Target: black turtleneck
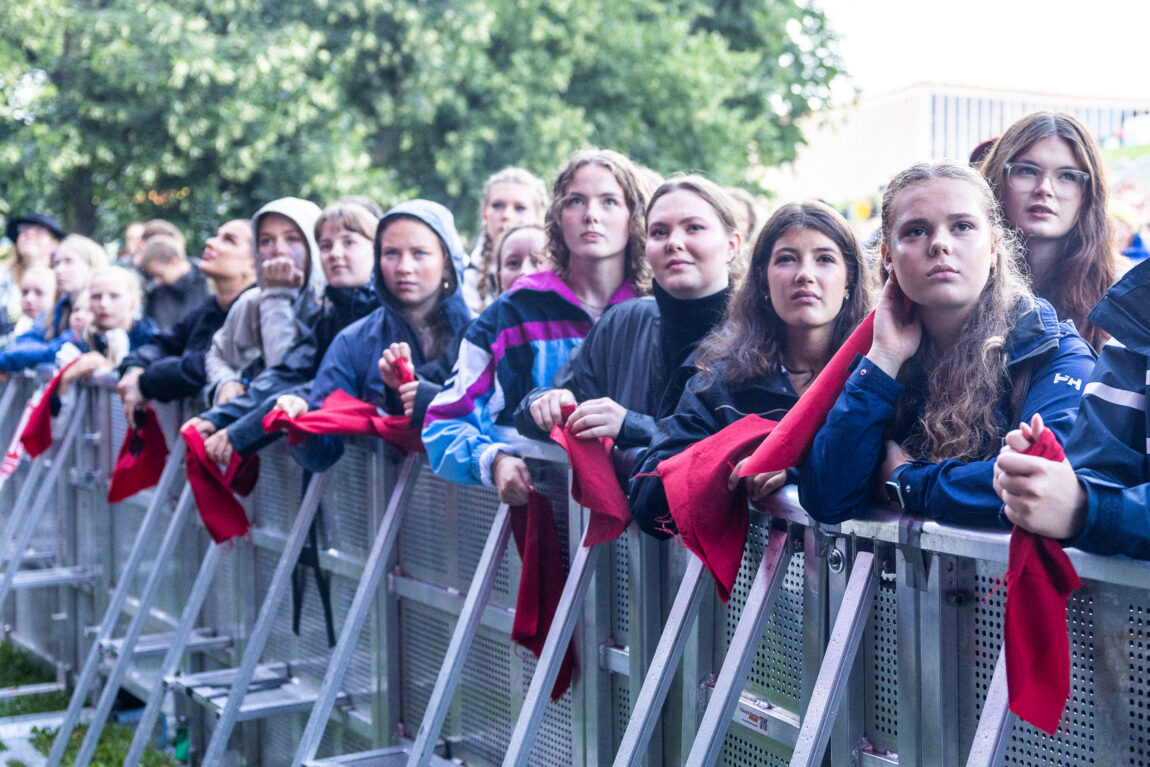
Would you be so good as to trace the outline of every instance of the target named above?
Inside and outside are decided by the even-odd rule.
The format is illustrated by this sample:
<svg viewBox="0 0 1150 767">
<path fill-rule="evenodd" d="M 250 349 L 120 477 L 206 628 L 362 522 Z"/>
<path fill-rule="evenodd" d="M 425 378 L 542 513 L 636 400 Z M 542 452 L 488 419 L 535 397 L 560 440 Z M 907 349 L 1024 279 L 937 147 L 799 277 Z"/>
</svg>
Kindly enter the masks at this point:
<svg viewBox="0 0 1150 767">
<path fill-rule="evenodd" d="M 685 383 L 685 376 L 676 375 L 677 369 L 686 362 L 704 336 L 721 322 L 733 290 L 732 284 L 716 293 L 698 299 L 676 299 L 654 282 L 653 294 L 659 308 L 660 318 L 659 336 L 661 352 L 668 388 L 663 400 L 664 405 L 673 398 L 669 406 L 674 407 Z"/>
</svg>

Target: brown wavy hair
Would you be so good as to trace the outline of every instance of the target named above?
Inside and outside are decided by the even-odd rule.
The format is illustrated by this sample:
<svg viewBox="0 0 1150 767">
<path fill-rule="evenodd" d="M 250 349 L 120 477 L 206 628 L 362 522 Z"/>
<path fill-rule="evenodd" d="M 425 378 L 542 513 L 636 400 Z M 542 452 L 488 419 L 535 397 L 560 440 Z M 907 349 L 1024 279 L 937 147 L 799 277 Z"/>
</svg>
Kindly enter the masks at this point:
<svg viewBox="0 0 1150 767">
<path fill-rule="evenodd" d="M 1073 320 L 1080 334 L 1097 350 L 1108 337 L 1102 330 L 1087 320 L 1087 316 L 1117 278 L 1118 258 L 1112 244 L 1111 226 L 1107 211 L 1107 185 L 1099 148 L 1084 126 L 1069 114 L 1052 112 L 1035 112 L 1014 122 L 995 143 L 980 168 L 994 191 L 1000 215 L 1008 221 L 1005 210 L 1006 165 L 1024 153 L 1038 140 L 1052 136 L 1062 139 L 1070 148 L 1080 166 L 1089 173 L 1090 180 L 1084 193 L 1076 224 L 1064 238 L 1064 248 L 1060 267 L 1052 272 L 1045 285 L 1034 285 L 1035 292 L 1050 301 L 1060 318 Z"/>
<path fill-rule="evenodd" d="M 935 461 L 953 459 L 962 461 L 985 460 L 997 453 L 1003 425 L 998 411 L 1004 393 L 1013 389 L 1007 368 L 1006 343 L 1021 313 L 1033 307 L 1033 297 L 1023 273 L 1022 259 L 1015 235 L 1004 226 L 993 191 L 978 170 L 948 160 L 931 163 L 919 163 L 897 174 L 886 188 L 882 201 L 881 235 L 884 247 L 893 248 L 894 210 L 899 194 L 911 186 L 939 179 L 959 180 L 970 184 L 978 193 L 991 228 L 996 255 L 991 274 L 954 345 L 942 349 L 924 332 L 918 351 L 900 369 L 898 379 L 908 386 L 896 401 L 889 437 L 902 438 L 902 448 L 914 458 Z"/>
<path fill-rule="evenodd" d="M 562 279 L 566 279 L 570 263 L 570 252 L 563 238 L 560 213 L 567 200 L 567 192 L 575 173 L 585 165 L 596 164 L 610 171 L 622 189 L 629 214 L 628 240 L 625 249 L 625 280 L 632 280 L 640 296 L 650 291 L 650 270 L 645 257 L 646 228 L 645 213 L 650 190 L 634 163 L 621 153 L 606 149 L 590 148 L 575 151 L 557 177 L 552 188 L 552 197 L 545 219 L 549 253 L 556 273 Z"/>
<path fill-rule="evenodd" d="M 767 298 L 767 271 L 774 247 L 781 237 L 792 230 L 813 230 L 823 234 L 833 241 L 842 254 L 847 271 L 848 298 L 837 313 L 832 329 L 832 346 L 837 349 L 867 314 L 870 307 L 873 280 L 858 241 L 845 219 L 829 206 L 816 200 L 782 205 L 766 222 L 754 245 L 747 275 L 737 288 L 728 306 L 723 322 L 703 340 L 696 351 L 696 362 L 704 386 L 708 386 L 720 377 L 727 385 L 738 386 L 777 375 L 786 349 L 786 327 Z"/>
</svg>

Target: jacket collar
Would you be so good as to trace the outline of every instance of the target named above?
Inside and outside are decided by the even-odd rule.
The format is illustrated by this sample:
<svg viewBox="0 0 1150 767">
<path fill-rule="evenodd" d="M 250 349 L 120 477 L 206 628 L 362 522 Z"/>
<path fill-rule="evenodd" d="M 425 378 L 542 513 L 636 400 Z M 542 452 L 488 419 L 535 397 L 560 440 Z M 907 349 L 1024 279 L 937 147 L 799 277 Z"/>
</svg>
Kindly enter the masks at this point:
<svg viewBox="0 0 1150 767">
<path fill-rule="evenodd" d="M 574 306 L 584 309 L 582 305 L 569 286 L 552 271 L 546 270 L 523 276 L 517 279 L 507 292 L 508 294 L 524 290 L 544 291 L 556 293 Z M 608 302 L 608 306 L 637 297 L 637 294 L 632 280 L 625 280 Z"/>
<path fill-rule="evenodd" d="M 1150 258 L 1135 266 L 1111 288 L 1090 314 L 1088 318 L 1128 348 L 1144 356 L 1150 356 L 1150 312 L 1146 307 L 1150 306 Z"/>
<path fill-rule="evenodd" d="M 1034 297 L 1032 306 L 1027 307 L 1023 304 L 1020 308 L 1020 315 L 1008 338 L 1007 345 L 1007 365 L 1011 366 L 1041 354 L 1058 344 L 1060 335 L 1062 331 L 1055 311 L 1051 304 L 1042 298 Z"/>
</svg>

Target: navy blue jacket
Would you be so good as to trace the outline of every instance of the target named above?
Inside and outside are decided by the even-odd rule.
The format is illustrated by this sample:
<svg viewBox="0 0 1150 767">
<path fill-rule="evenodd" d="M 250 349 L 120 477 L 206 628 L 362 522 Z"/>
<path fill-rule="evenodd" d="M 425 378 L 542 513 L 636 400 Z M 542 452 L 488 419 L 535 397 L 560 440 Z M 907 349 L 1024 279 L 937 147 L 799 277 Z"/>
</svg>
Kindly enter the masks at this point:
<svg viewBox="0 0 1150 767">
<path fill-rule="evenodd" d="M 231 305 L 222 309 L 214 296 L 210 296 L 173 326 L 156 334 L 149 343 L 129 354 L 121 365 L 121 375 L 131 367 L 143 367 L 144 371 L 139 380 L 140 393 L 147 399 L 165 402 L 198 395 L 206 383 L 204 359 L 214 334 L 223 324 Z"/>
<path fill-rule="evenodd" d="M 0 351 L 0 372 L 10 372 L 33 368 L 42 364 L 54 365 L 56 354 L 64 344 L 77 340 L 68 327 L 68 319 L 71 307 L 71 298 L 63 295 L 53 308 L 50 330 L 48 325 L 38 323 L 30 330 L 14 339 L 10 345 Z"/>
<path fill-rule="evenodd" d="M 667 500 L 662 482 L 656 474 L 658 464 L 752 413 L 771 420 L 777 420 L 794 405 L 798 397 L 786 374 L 780 370 L 766 380 L 730 387 L 723 381 L 721 367 L 713 373 L 698 373 L 689 380 L 673 414 L 658 421 L 653 439 L 636 467 L 631 479 L 628 499 L 631 513 L 643 531 L 660 538 L 668 537 L 667 531 L 671 524 Z"/>
<path fill-rule="evenodd" d="M 1067 544 L 1100 554 L 1120 554 L 1150 560 L 1150 444 L 1146 441 L 1150 431 L 1150 284 L 1150 261 L 1143 261 L 1112 287 L 1088 318 L 1112 336 L 1104 348 L 1085 393 L 1077 422 L 1066 447 L 1067 455 L 1088 495 L 1087 516 L 1079 536 Z"/>
<path fill-rule="evenodd" d="M 342 330 L 334 339 L 323 356 L 307 397 L 310 407 L 318 407 L 328 395 L 338 389 L 392 413 L 402 413 L 402 406 L 397 392 L 384 385 L 379 372 L 378 363 L 384 350 L 393 343 L 407 342 L 411 348 L 413 365 L 422 371 L 428 359 L 418 332 L 393 306 L 397 303 L 387 288 L 380 269 L 379 232 L 397 216 L 416 218 L 431 227 L 439 237 L 456 272 L 456 290 L 442 301 L 434 311 L 443 319 L 453 335 L 457 335 L 471 320 L 471 314 L 458 289 L 463 266 L 463 244 L 455 228 L 452 213 L 437 203 L 418 199 L 402 203 L 388 211 L 381 220 L 374 241 L 373 286 L 382 306 Z M 343 439 L 339 434 L 310 437 L 293 450 L 293 457 L 305 468 L 314 472 L 324 471 L 343 455 Z"/>
<path fill-rule="evenodd" d="M 259 373 L 250 383 L 246 392 L 223 404 L 216 405 L 201 415 L 219 428 L 227 428 L 229 440 L 241 455 L 246 456 L 259 450 L 279 437 L 281 432 L 268 434 L 262 428 L 262 418 L 272 410 L 279 395 L 303 388 L 302 394 L 306 396 L 306 385 L 316 376 L 320 361 L 337 334 L 351 323 L 366 316 L 379 307 L 378 297 L 371 284 L 342 289 L 327 285 L 314 313 L 297 316 L 294 342 L 280 363 Z"/>
<path fill-rule="evenodd" d="M 888 376 L 864 356 L 859 361 L 799 470 L 800 501 L 812 518 L 834 524 L 863 514 L 871 504 L 878 471 L 885 454 L 884 439 L 902 440 L 906 434 L 887 434 L 897 398 L 904 393 L 904 385 Z M 1069 323 L 1059 324 L 1052 305 L 1036 297 L 1034 309 L 1024 310 L 1007 340 L 1007 367 L 1012 373 L 1025 363 L 1031 369 L 1029 390 L 1022 405 L 1021 420 L 1027 421 L 1037 411 L 1064 445 L 1070 433 L 1085 384 L 1094 366 L 1094 354 Z M 1001 503 L 992 486 L 994 459 L 969 462 L 946 460 L 936 463 L 917 461 L 897 471 L 906 509 L 911 514 L 957 524 L 984 526 L 998 523 Z M 999 403 L 1000 440 L 1010 428 L 1010 391 L 1004 392 Z"/>
</svg>

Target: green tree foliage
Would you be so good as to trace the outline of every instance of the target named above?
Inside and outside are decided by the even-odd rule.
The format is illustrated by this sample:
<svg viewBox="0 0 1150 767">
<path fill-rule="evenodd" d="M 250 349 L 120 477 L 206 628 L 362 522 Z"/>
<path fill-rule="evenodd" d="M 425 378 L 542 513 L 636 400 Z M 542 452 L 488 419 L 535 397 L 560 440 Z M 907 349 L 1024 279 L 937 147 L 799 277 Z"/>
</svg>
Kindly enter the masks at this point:
<svg viewBox="0 0 1150 767">
<path fill-rule="evenodd" d="M 8 0 L 0 10 L 0 214 L 40 208 L 56 211 L 74 229 L 113 238 L 127 221 L 163 215 L 201 235 L 225 217 L 244 216 L 271 197 L 295 193 L 324 203 L 344 193 L 370 194 L 386 204 L 413 193 L 441 200 L 456 210 L 465 225 L 474 223 L 477 191 L 489 173 L 516 163 L 549 178 L 570 150 L 591 143 L 620 149 L 662 173 L 701 168 L 723 183 L 749 184 L 749 166 L 787 161 L 801 138 L 794 120 L 823 101 L 840 67 L 824 17 L 794 0 L 719 0 L 715 2 L 627 0 L 29 0 Z"/>
</svg>

